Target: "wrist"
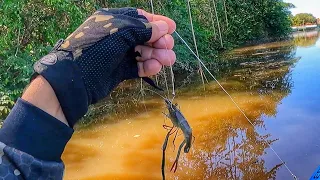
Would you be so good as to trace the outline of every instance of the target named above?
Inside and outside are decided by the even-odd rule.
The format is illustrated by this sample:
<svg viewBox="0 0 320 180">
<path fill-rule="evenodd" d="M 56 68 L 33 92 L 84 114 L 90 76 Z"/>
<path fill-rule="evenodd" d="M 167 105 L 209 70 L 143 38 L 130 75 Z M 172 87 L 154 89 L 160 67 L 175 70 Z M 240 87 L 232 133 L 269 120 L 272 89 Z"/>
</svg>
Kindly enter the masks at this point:
<svg viewBox="0 0 320 180">
<path fill-rule="evenodd" d="M 30 103 L 49 114 L 62 122 L 68 126 L 69 126 L 61 107 L 59 102 L 54 91 L 46 79 L 40 75 L 39 75 L 32 81 L 30 85 L 24 93 L 22 97 L 24 100 Z"/>
<path fill-rule="evenodd" d="M 2 127 L 0 130 L 0 141 L 10 147 L 24 152 L 38 159 L 46 161 L 50 161 L 61 162 L 61 156 L 67 143 L 70 139 L 73 133 L 73 129 L 67 126 L 63 123 L 39 108 L 28 102 L 24 100 L 19 98 L 16 103 L 14 107 L 4 122 Z"/>
<path fill-rule="evenodd" d="M 50 89 L 55 93 L 55 97 L 60 105 L 66 120 L 67 120 L 69 126 L 72 127 L 83 117 L 88 110 L 89 102 L 90 99 L 83 81 L 83 75 L 77 63 L 73 58 L 72 53 L 64 51 L 58 51 L 54 49 L 50 54 L 43 57 L 38 61 L 34 65 L 35 74 L 41 75 L 51 87 Z"/>
</svg>

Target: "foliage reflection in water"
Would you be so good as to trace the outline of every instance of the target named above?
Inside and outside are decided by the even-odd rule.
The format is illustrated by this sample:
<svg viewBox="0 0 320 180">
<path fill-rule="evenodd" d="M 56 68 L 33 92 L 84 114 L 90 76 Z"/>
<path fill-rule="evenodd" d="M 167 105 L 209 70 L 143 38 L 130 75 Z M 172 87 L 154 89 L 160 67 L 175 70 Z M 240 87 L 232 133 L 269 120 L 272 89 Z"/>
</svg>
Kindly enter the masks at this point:
<svg viewBox="0 0 320 180">
<path fill-rule="evenodd" d="M 294 85 L 292 78 L 292 69 L 299 60 L 296 56 L 297 45 L 306 44 L 310 41 L 315 43 L 319 35 L 297 39 L 292 41 L 272 43 L 238 49 L 225 55 L 226 59 L 222 62 L 225 76 L 221 76 L 220 81 L 244 110 L 249 118 L 254 122 L 255 128 L 251 126 L 223 92 L 219 88 L 217 84 L 213 82 L 207 84 L 204 91 L 201 84 L 186 85 L 180 81 L 177 101 L 193 129 L 196 140 L 189 154 L 182 154 L 176 174 L 169 173 L 169 169 L 175 159 L 175 154 L 172 141 L 168 144 L 167 155 L 167 172 L 168 179 L 275 179 L 278 170 L 283 168 L 281 163 L 277 162 L 267 166 L 265 157 L 266 153 L 275 156 L 268 149 L 268 142 L 272 144 L 280 139 L 275 136 L 271 136 L 265 126 L 264 117 L 274 117 L 278 114 L 277 107 L 285 97 L 289 96 Z M 120 101 L 121 106 L 116 106 L 113 112 L 101 118 L 96 123 L 86 127 L 79 127 L 64 153 L 63 158 L 66 164 L 66 179 L 161 179 L 161 148 L 166 133 L 161 124 L 168 123 L 160 112 L 165 110 L 163 100 L 155 96 L 148 95 L 143 98 L 135 91 L 126 91 L 115 95 Z M 179 136 L 177 141 L 175 151 L 183 137 Z M 131 98 L 136 99 L 137 103 L 127 102 Z M 200 77 L 191 77 L 191 82 Z M 259 129 L 265 130 L 262 134 Z"/>
</svg>

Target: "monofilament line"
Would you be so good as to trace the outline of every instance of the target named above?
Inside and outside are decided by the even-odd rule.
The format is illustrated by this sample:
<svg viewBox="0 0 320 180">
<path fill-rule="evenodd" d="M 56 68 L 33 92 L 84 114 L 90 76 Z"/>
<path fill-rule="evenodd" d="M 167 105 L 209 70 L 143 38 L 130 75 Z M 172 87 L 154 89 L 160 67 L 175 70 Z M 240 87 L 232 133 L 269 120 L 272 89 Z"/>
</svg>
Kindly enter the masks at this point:
<svg viewBox="0 0 320 180">
<path fill-rule="evenodd" d="M 172 88 L 172 94 L 173 96 L 171 101 L 173 102 L 174 99 L 176 95 L 175 90 L 175 78 L 172 65 L 173 65 L 170 59 L 170 64 L 171 64 L 170 67 L 171 78 Z M 166 55 L 168 60 L 171 58 L 169 58 L 168 54 L 168 50 L 166 42 L 166 39 L 165 41 L 166 51 Z"/>
<path fill-rule="evenodd" d="M 172 86 L 172 96 L 173 96 L 171 101 L 173 101 L 175 97 L 176 93 L 175 92 L 175 79 L 173 71 L 172 65 L 170 67 L 171 80 Z M 169 89 L 167 79 L 165 68 L 165 66 L 163 66 L 163 76 L 164 74 L 166 88 L 168 95 L 167 97 L 169 98 Z M 153 0 L 150 0 L 150 3 L 153 16 L 154 14 L 154 9 Z M 170 60 L 170 59 L 168 55 L 168 50 L 166 41 L 165 39 L 166 55 L 167 59 Z M 170 61 L 170 65 L 171 64 L 173 63 Z"/>
<path fill-rule="evenodd" d="M 170 94 L 167 80 L 166 69 L 165 71 L 165 66 L 162 66 L 161 71 L 162 74 L 164 78 L 165 82 L 166 90 L 168 94 L 167 95 L 168 99 L 169 97 L 169 92 Z M 152 13 L 154 16 L 154 9 L 153 0 L 150 0 L 150 4 Z M 165 42 L 166 48 L 167 51 L 167 46 Z M 172 74 L 172 70 L 171 68 L 171 72 Z M 168 58 L 168 53 L 167 56 Z M 173 89 L 174 90 L 174 86 Z M 172 92 L 174 93 L 174 91 Z M 157 76 L 156 77 L 157 79 Z"/>
<path fill-rule="evenodd" d="M 237 108 L 244 116 L 251 125 L 255 128 L 254 124 L 252 122 L 247 116 L 244 112 L 235 101 L 233 98 L 220 83 L 210 71 L 203 62 L 190 47 L 185 40 L 181 37 L 179 33 L 175 31 L 174 33 L 179 37 L 179 38 L 186 46 L 190 51 L 197 59 L 200 63 L 210 75 L 216 82 L 225 93 L 226 93 L 233 103 Z M 298 179 L 292 172 L 282 159 L 280 157 L 277 152 L 276 152 L 268 141 L 266 141 L 268 144 L 270 148 L 281 162 L 282 162 L 288 171 L 292 176 L 294 179 Z"/>
</svg>

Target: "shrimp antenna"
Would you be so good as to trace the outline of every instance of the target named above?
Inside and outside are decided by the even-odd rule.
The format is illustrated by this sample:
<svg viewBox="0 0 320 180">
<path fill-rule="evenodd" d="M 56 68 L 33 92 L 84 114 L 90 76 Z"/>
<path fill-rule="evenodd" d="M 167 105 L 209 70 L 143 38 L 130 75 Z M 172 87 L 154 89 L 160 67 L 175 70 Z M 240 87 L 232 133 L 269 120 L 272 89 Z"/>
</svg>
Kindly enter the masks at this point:
<svg viewBox="0 0 320 180">
<path fill-rule="evenodd" d="M 166 99 L 168 98 L 166 98 L 159 93 L 153 90 L 146 88 L 144 89 L 151 92 L 152 92 L 160 96 L 161 98 Z"/>
</svg>

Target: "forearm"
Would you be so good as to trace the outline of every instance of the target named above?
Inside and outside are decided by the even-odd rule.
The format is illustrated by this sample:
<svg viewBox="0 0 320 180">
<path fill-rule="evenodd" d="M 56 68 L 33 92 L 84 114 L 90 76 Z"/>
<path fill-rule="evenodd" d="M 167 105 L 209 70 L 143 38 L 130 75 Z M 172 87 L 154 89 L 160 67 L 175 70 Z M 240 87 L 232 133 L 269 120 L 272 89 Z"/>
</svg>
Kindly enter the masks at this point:
<svg viewBox="0 0 320 180">
<path fill-rule="evenodd" d="M 73 133 L 73 129 L 67 126 L 67 122 L 62 111 L 59 103 L 52 88 L 44 78 L 39 75 L 30 85 L 22 96 L 22 99 L 19 99 L 4 123 L 2 128 L 0 130 L 0 177 L 11 177 L 11 179 L 19 179 L 23 178 L 28 179 L 33 179 L 38 176 L 41 179 L 47 179 L 50 177 L 54 179 L 62 179 L 64 168 L 64 166 L 61 160 L 61 155 L 66 145 Z"/>
<path fill-rule="evenodd" d="M 67 121 L 63 113 L 62 109 L 58 100 L 55 94 L 55 93 L 48 82 L 42 76 L 38 76 L 38 77 L 34 79 L 21 98 L 25 100 L 54 117 L 67 125 L 68 125 Z"/>
</svg>

